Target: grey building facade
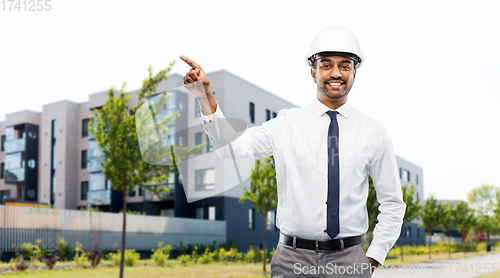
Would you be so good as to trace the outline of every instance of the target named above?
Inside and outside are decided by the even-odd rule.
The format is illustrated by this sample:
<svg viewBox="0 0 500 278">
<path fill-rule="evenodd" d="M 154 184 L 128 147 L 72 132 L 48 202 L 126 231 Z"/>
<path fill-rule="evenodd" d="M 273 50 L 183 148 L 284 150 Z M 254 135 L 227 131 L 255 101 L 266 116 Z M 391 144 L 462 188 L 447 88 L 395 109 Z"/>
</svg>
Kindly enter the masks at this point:
<svg viewBox="0 0 500 278">
<path fill-rule="evenodd" d="M 101 108 L 106 102 L 106 91 L 89 95 L 88 102 L 77 103 L 66 100 L 42 106 L 42 112 L 22 111 L 6 115 L 5 121 L 0 122 L 0 135 L 2 139 L 2 150 L 0 154 L 1 175 L 0 184 L 0 202 L 10 199 L 50 204 L 60 209 L 77 209 L 90 204 L 108 212 L 118 212 L 122 209 L 121 204 L 122 197 L 120 192 L 114 191 L 102 171 L 101 165 L 102 155 L 94 139 L 88 132 L 89 116 L 93 114 L 93 110 Z M 175 175 L 161 186 L 172 188 L 170 192 L 154 195 L 140 188 L 131 193 L 128 198 L 127 209 L 140 212 L 144 214 L 170 217 L 197 218 L 227 221 L 227 239 L 243 251 L 253 248 L 258 248 L 262 245 L 264 228 L 268 229 L 267 238 L 267 246 L 271 248 L 277 244 L 279 233 L 275 225 L 275 211 L 269 212 L 268 222 L 264 224 L 264 217 L 246 202 L 242 204 L 238 202 L 244 187 L 251 186 L 248 179 L 241 184 L 220 195 L 188 203 L 179 175 Z M 208 73 L 212 81 L 212 88 L 219 105 L 226 116 L 245 120 L 249 127 L 259 125 L 277 116 L 278 110 L 296 107 L 295 105 L 250 83 L 224 70 Z M 183 145 L 192 146 L 208 141 L 200 123 L 199 105 L 195 99 L 173 94 L 170 105 L 187 105 L 187 126 L 199 125 L 200 129 L 190 128 L 185 136 L 174 140 L 181 140 Z M 402 183 L 413 182 L 417 188 L 416 198 L 423 198 L 423 169 L 397 156 Z M 216 155 L 208 146 L 201 151 L 207 154 L 202 163 L 190 165 L 190 174 L 194 177 L 199 173 L 208 176 L 215 177 L 223 175 L 223 167 L 212 162 L 209 156 Z M 420 237 L 424 238 L 423 230 L 410 223 L 403 228 L 403 244 L 418 244 Z M 157 92 L 161 92 L 183 85 L 182 76 L 175 74 L 159 85 Z M 130 101 L 130 107 L 138 103 L 136 94 Z M 219 181 L 214 177 L 213 183 Z"/>
</svg>

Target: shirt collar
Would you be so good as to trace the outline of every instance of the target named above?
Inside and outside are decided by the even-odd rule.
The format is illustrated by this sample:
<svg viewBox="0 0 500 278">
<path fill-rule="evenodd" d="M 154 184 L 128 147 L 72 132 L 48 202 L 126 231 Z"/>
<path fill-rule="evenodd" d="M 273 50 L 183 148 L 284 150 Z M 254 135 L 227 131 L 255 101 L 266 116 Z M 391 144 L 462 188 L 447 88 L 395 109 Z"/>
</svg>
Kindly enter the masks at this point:
<svg viewBox="0 0 500 278">
<path fill-rule="evenodd" d="M 312 107 L 317 116 L 320 117 L 328 111 L 333 110 L 322 103 L 316 98 L 312 104 Z M 343 105 L 335 110 L 333 111 L 337 111 L 339 114 L 347 119 L 349 116 L 352 110 L 352 108 L 348 101 L 346 101 Z"/>
</svg>

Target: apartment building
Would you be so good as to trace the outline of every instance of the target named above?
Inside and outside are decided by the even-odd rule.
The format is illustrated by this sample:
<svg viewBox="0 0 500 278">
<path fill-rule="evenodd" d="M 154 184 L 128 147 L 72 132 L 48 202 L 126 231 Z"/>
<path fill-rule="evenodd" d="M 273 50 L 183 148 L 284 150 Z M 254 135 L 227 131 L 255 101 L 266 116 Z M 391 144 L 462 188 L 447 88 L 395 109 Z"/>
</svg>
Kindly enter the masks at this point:
<svg viewBox="0 0 500 278">
<path fill-rule="evenodd" d="M 65 100 L 59 102 L 43 105 L 41 112 L 22 111 L 6 115 L 6 120 L 0 123 L 0 133 L 2 140 L 2 150 L 0 154 L 1 177 L 0 182 L 0 202 L 8 199 L 44 203 L 63 209 L 75 209 L 86 207 L 89 203 L 103 211 L 118 212 L 122 209 L 122 193 L 111 189 L 111 185 L 102 172 L 101 164 L 102 156 L 94 138 L 88 132 L 89 117 L 95 109 L 100 109 L 105 103 L 107 90 L 90 95 L 87 102 L 77 103 Z M 280 232 L 275 228 L 275 211 L 269 212 L 268 222 L 264 224 L 264 217 L 258 214 L 256 208 L 239 202 L 243 188 L 251 186 L 248 179 L 241 184 L 220 195 L 188 203 L 179 175 L 177 174 L 159 186 L 172 188 L 169 192 L 155 195 L 140 188 L 135 189 L 128 197 L 127 209 L 150 215 L 221 220 L 227 221 L 227 239 L 237 246 L 243 251 L 261 246 L 264 228 L 268 229 L 268 246 L 275 246 Z M 227 117 L 242 119 L 246 121 L 249 127 L 260 124 L 277 116 L 279 110 L 296 107 L 295 105 L 258 87 L 227 71 L 222 70 L 207 74 L 212 79 L 212 87 L 219 105 Z M 192 146 L 206 142 L 207 146 L 202 150 L 203 158 L 191 164 L 189 172 L 195 179 L 203 181 L 197 187 L 208 189 L 221 179 L 216 178 L 224 175 L 224 166 L 215 163 L 211 156 L 216 156 L 202 128 L 199 106 L 195 99 L 182 94 L 172 93 L 166 108 L 175 110 L 179 105 L 186 107 L 183 117 L 187 122 L 179 123 L 174 120 L 170 123 L 173 130 L 180 129 L 180 125 L 199 126 L 188 130 L 172 139 L 183 145 Z M 417 188 L 416 198 L 423 197 L 423 172 L 421 168 L 399 157 L 402 184 L 413 181 Z M 157 92 L 162 92 L 183 85 L 182 76 L 174 74 L 159 85 Z M 409 226 L 408 239 L 418 232 L 413 226 Z M 136 95 L 130 100 L 130 108 L 139 103 Z"/>
</svg>

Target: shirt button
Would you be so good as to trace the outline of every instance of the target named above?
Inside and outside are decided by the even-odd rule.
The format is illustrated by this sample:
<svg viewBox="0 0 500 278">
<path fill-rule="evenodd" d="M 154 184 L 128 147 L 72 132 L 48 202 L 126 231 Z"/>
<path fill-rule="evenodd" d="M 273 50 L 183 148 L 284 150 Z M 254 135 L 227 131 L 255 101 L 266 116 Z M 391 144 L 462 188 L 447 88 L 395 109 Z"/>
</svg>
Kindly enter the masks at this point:
<svg viewBox="0 0 500 278">
<path fill-rule="evenodd" d="M 327 230 L 325 228 L 324 232 L 327 233 Z"/>
<path fill-rule="evenodd" d="M 204 118 L 203 122 L 206 123 L 206 120 Z"/>
<path fill-rule="evenodd" d="M 327 200 L 325 203 L 326 204 L 328 204 Z"/>
<path fill-rule="evenodd" d="M 211 121 L 213 120 L 209 120 L 209 123 L 213 122 Z"/>
</svg>

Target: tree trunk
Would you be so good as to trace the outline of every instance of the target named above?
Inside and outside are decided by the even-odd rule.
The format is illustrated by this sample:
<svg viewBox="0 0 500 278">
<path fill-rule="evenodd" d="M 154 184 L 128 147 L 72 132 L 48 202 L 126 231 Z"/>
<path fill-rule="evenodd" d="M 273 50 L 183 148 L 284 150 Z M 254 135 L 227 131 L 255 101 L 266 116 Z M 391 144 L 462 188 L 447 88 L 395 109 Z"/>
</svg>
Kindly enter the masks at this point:
<svg viewBox="0 0 500 278">
<path fill-rule="evenodd" d="M 429 246 L 429 259 L 431 259 L 431 250 L 432 238 L 431 240 L 432 234 L 432 229 L 430 229 L 429 234 L 429 244 L 428 242 Z"/>
<path fill-rule="evenodd" d="M 403 260 L 403 234 L 404 232 L 402 227 L 400 235 L 400 239 L 401 255 L 401 260 L 403 263 L 404 258 Z"/>
<path fill-rule="evenodd" d="M 450 234 L 450 230 L 448 230 L 448 242 L 449 256 L 451 259 L 451 245 L 450 238 L 451 240 L 450 236 L 451 238 Z"/>
<path fill-rule="evenodd" d="M 487 245 L 486 249 L 487 247 L 486 252 L 488 252 L 488 248 L 490 245 L 490 235 L 491 234 L 487 233 Z"/>
<path fill-rule="evenodd" d="M 123 192 L 125 193 L 123 197 L 123 218 L 122 237 L 121 255 L 120 268 L 120 273 L 119 277 L 122 278 L 123 278 L 124 270 L 124 259 L 125 255 L 126 231 L 126 211 L 127 213 L 126 203 L 128 194 L 127 192 Z"/>
<path fill-rule="evenodd" d="M 266 269 L 266 265 L 267 253 L 266 247 L 267 237 L 267 228 L 268 214 L 267 211 L 265 215 L 264 230 L 263 248 L 264 253 L 263 256 L 263 270 L 265 273 Z"/>
</svg>

